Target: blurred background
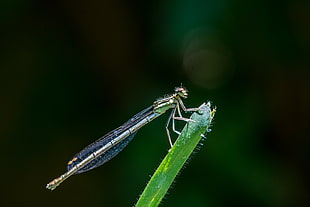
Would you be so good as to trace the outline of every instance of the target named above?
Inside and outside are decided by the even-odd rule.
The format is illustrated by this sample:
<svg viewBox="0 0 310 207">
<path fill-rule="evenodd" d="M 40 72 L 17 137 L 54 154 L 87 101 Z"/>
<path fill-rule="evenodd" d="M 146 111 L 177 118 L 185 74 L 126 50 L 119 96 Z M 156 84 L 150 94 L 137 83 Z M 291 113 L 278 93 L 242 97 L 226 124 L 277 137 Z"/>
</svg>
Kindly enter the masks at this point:
<svg viewBox="0 0 310 207">
<path fill-rule="evenodd" d="M 73 1 L 3 0 L 0 4 L 1 41 L 0 45 L 0 116 L 1 206 L 133 206 L 154 171 L 169 148 L 165 127 L 168 114 L 143 127 L 126 149 L 111 161 L 93 171 L 71 177 L 53 192 L 44 188 L 47 183 L 66 171 L 66 164 L 73 155 L 101 136 L 125 122 L 136 113 L 149 106 L 157 98 L 173 92 L 174 87 L 183 84 L 191 92 L 185 103 L 188 107 L 195 107 L 208 100 L 218 107 L 212 132 L 208 134 L 208 139 L 182 171 L 161 206 L 223 207 L 228 206 L 309 206 L 309 159 L 310 73 L 310 1 L 269 1 L 265 0 L 243 1 L 238 0 L 210 1 L 193 0 L 165 1 L 94 1 Z"/>
</svg>

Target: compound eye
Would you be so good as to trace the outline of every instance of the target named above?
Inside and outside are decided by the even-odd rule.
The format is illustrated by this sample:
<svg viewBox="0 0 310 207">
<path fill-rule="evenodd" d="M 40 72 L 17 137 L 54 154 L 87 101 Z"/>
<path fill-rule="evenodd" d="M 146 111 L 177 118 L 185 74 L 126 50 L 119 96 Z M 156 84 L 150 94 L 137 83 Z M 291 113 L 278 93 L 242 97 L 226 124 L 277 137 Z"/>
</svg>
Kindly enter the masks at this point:
<svg viewBox="0 0 310 207">
<path fill-rule="evenodd" d="M 177 95 L 183 98 L 187 98 L 188 94 L 188 92 L 186 88 L 182 87 L 176 87 L 175 89 L 175 93 L 179 94 Z"/>
<path fill-rule="evenodd" d="M 179 93 L 181 90 L 181 88 L 179 87 L 177 87 L 174 89 L 175 93 Z"/>
</svg>

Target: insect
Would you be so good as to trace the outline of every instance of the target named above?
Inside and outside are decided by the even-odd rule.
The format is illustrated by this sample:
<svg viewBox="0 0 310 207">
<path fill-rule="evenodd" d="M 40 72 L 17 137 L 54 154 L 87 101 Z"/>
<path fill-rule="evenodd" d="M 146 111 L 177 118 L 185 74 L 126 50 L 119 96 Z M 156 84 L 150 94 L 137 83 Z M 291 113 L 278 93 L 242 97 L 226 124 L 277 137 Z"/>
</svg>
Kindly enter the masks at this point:
<svg viewBox="0 0 310 207">
<path fill-rule="evenodd" d="M 196 111 L 200 108 L 186 108 L 182 100 L 188 97 L 188 92 L 186 88 L 181 86 L 182 87 L 176 87 L 173 94 L 164 97 L 156 100 L 151 106 L 143 110 L 119 127 L 105 135 L 85 148 L 74 156 L 73 159 L 68 162 L 67 168 L 67 172 L 52 181 L 46 185 L 46 188 L 53 190 L 65 180 L 72 175 L 82 173 L 98 167 L 110 160 L 126 147 L 133 138 L 139 129 L 148 123 L 152 121 L 169 110 L 172 109 L 166 125 L 166 129 L 170 145 L 172 146 L 172 143 L 168 127 L 172 119 L 172 128 L 175 133 L 180 134 L 175 128 L 174 120 L 193 121 L 182 116 L 181 110 L 186 112 L 189 111 Z"/>
</svg>

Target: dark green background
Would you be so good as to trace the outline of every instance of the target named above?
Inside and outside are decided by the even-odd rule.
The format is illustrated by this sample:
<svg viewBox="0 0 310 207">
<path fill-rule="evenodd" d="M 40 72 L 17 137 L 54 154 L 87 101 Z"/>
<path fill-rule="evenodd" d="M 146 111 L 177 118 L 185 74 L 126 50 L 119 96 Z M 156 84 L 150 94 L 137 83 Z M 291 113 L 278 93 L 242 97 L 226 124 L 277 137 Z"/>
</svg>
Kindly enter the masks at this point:
<svg viewBox="0 0 310 207">
<path fill-rule="evenodd" d="M 107 132 L 117 127 L 133 115 L 151 104 L 156 98 L 172 92 L 174 87 L 182 83 L 191 91 L 185 104 L 193 108 L 208 100 L 218 107 L 213 129 L 204 145 L 182 171 L 161 206 L 192 206 L 196 207 L 253 206 L 309 206 L 309 182 L 307 169 L 309 153 L 310 62 L 310 1 L 269 1 L 265 0 L 243 1 L 200 1 L 194 0 L 166 1 L 94 1 L 42 1 L 8 0 L 1 1 L 0 10 L 1 39 L 0 46 L 0 99 L 1 188 L 0 192 L 1 206 L 133 206 L 149 178 L 169 148 L 165 131 L 166 115 L 143 127 L 129 146 L 112 161 L 93 171 L 72 177 L 53 192 L 45 189 L 45 184 L 66 171 L 66 163 L 78 151 Z"/>
</svg>

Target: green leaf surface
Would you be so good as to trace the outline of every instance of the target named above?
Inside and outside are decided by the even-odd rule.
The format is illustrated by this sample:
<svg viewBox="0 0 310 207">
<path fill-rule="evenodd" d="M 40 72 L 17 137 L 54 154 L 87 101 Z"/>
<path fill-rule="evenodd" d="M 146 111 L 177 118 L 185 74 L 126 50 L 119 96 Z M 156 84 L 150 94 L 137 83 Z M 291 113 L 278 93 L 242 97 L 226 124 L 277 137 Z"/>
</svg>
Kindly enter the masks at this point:
<svg viewBox="0 0 310 207">
<path fill-rule="evenodd" d="M 207 104 L 202 104 L 197 112 L 193 113 L 190 118 L 192 121 L 187 122 L 180 135 L 162 162 L 153 175 L 150 180 L 139 199 L 135 207 L 153 207 L 158 206 L 170 187 L 174 180 L 177 174 L 179 173 L 186 161 L 195 149 L 197 145 L 208 130 L 210 126 L 215 113 L 215 109 L 211 109 L 211 105 L 209 101 Z"/>
</svg>

